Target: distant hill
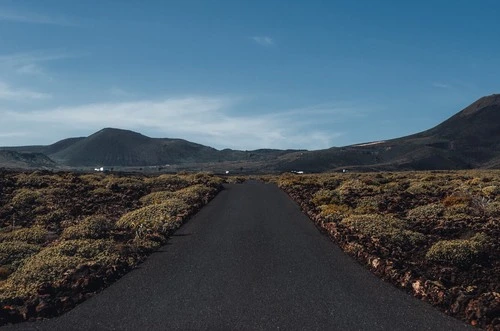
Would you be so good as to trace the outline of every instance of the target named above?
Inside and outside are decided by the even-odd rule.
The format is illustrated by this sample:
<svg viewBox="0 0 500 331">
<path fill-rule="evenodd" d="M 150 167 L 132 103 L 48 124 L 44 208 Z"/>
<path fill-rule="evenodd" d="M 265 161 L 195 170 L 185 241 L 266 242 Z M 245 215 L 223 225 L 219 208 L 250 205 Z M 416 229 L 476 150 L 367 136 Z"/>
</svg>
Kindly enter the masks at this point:
<svg viewBox="0 0 500 331">
<path fill-rule="evenodd" d="M 276 172 L 298 170 L 309 172 L 335 171 L 342 169 L 351 169 L 361 171 L 394 170 L 415 170 L 489 168 L 500 168 L 500 95 L 497 94 L 481 98 L 444 122 L 431 129 L 409 136 L 388 140 L 313 151 L 262 149 L 251 151 L 244 151 L 225 149 L 220 151 L 210 147 L 180 139 L 158 138 L 151 138 L 132 131 L 110 128 L 103 129 L 87 137 L 68 138 L 47 146 L 4 147 L 2 152 L 4 164 L 24 164 L 28 167 L 47 167 L 60 165 L 67 167 L 91 167 L 100 166 L 133 167 L 175 165 L 174 169 L 199 170 L 244 170 L 248 172 Z"/>
<path fill-rule="evenodd" d="M 389 140 L 309 152 L 298 155 L 281 164 L 281 170 L 292 169 L 298 169 L 313 172 L 335 170 L 342 168 L 353 168 L 359 170 L 421 170 L 444 169 L 493 168 L 500 168 L 500 94 L 495 94 L 478 100 L 447 120 L 433 128 L 423 132 L 408 136 Z"/>
<path fill-rule="evenodd" d="M 213 148 L 180 139 L 158 138 L 151 138 L 133 131 L 111 128 L 105 128 L 87 137 L 71 138 L 65 139 L 48 146 L 37 146 L 5 147 L 1 149 L 25 153 L 43 153 L 63 166 L 78 167 L 93 167 L 98 166 L 117 167 L 160 166 L 175 164 L 199 164 L 244 161 L 254 162 L 261 161 L 267 161 L 295 151 L 264 149 L 252 151 L 242 151 L 227 149 L 220 151 Z"/>
<path fill-rule="evenodd" d="M 18 168 L 23 169 L 30 168 L 34 168 L 38 169 L 42 168 L 53 169 L 58 165 L 44 154 L 40 153 L 25 153 L 8 150 L 0 150 L 0 167 L 11 168 Z"/>
</svg>

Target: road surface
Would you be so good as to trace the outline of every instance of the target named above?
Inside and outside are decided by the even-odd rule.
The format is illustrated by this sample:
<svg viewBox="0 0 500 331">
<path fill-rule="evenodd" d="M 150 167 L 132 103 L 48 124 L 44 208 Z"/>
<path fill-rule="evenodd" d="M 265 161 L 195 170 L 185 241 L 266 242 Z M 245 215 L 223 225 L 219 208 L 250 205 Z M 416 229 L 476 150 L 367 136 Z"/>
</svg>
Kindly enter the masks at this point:
<svg viewBox="0 0 500 331">
<path fill-rule="evenodd" d="M 274 185 L 251 181 L 244 184 L 230 185 L 192 219 L 174 234 L 166 246 L 149 257 L 147 261 L 102 292 L 64 315 L 50 320 L 15 325 L 5 328 L 15 330 L 174 330 L 179 329 L 248 330 L 474 330 L 459 321 L 451 318 L 376 277 L 345 254 L 324 235 L 319 232 L 314 225 L 287 196 Z"/>
</svg>

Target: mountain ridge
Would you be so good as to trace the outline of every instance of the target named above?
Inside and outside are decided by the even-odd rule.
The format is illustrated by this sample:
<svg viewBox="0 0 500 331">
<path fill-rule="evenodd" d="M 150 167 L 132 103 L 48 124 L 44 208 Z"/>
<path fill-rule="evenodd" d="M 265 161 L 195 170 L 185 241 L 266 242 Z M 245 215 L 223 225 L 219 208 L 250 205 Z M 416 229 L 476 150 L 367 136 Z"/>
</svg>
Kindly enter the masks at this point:
<svg viewBox="0 0 500 331">
<path fill-rule="evenodd" d="M 462 169 L 489 167 L 500 168 L 500 94 L 494 94 L 479 99 L 441 123 L 427 130 L 407 136 L 381 141 L 358 144 L 312 151 L 296 150 L 261 149 L 250 151 L 226 149 L 220 150 L 181 139 L 163 138 L 152 138 L 133 131 L 114 128 L 104 128 L 86 137 L 67 138 L 46 146 L 5 147 L 0 149 L 23 153 L 41 153 L 63 166 L 73 167 L 116 166 L 125 167 L 179 165 L 187 169 L 214 169 L 220 167 L 272 172 L 298 170 L 313 172 L 332 171 L 347 168 L 362 170 L 409 170 Z"/>
</svg>

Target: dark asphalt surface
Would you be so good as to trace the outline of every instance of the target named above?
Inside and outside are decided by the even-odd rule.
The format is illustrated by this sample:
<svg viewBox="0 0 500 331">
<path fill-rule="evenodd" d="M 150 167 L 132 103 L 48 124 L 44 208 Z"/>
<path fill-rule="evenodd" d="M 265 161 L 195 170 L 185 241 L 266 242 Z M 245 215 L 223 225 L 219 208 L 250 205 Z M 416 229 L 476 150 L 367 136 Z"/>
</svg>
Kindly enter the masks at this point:
<svg viewBox="0 0 500 331">
<path fill-rule="evenodd" d="M 296 330 L 474 330 L 460 321 L 453 319 L 377 278 L 345 254 L 332 242 L 318 231 L 313 224 L 287 196 L 274 185 L 257 182 L 250 182 L 240 185 L 230 185 L 173 236 L 167 245 L 153 255 L 142 265 L 99 294 L 59 318 L 33 323 L 26 323 L 5 327 L 14 330 L 173 330 L 177 329 L 246 330 L 279 329 Z"/>
</svg>

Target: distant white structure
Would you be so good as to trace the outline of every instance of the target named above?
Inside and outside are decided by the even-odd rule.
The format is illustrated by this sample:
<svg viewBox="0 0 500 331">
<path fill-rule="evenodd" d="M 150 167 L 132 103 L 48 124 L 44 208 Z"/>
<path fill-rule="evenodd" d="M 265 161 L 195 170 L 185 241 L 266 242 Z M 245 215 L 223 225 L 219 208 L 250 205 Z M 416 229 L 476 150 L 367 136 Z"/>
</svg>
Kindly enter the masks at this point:
<svg viewBox="0 0 500 331">
<path fill-rule="evenodd" d="M 99 167 L 101 168 L 95 168 L 94 171 L 103 172 L 104 172 L 104 167 Z"/>
<path fill-rule="evenodd" d="M 304 171 L 290 171 L 293 173 L 300 174 L 304 174 Z"/>
<path fill-rule="evenodd" d="M 229 171 L 225 171 L 225 174 L 229 174 Z"/>
</svg>

